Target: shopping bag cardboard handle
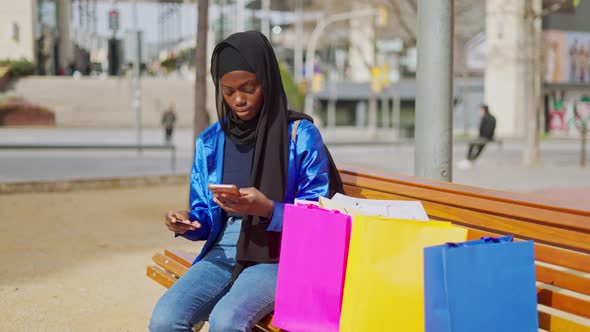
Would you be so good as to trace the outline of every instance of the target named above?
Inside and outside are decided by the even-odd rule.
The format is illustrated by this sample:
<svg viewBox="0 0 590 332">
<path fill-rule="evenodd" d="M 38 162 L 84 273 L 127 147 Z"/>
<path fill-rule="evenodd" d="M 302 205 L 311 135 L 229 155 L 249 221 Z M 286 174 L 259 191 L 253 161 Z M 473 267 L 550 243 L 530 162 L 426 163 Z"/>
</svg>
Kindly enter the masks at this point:
<svg viewBox="0 0 590 332">
<path fill-rule="evenodd" d="M 337 210 L 330 210 L 311 204 L 301 204 L 303 205 L 298 205 L 298 207 L 305 208 L 305 209 L 318 210 L 329 212 L 335 214 L 341 214 L 341 212 Z"/>
</svg>

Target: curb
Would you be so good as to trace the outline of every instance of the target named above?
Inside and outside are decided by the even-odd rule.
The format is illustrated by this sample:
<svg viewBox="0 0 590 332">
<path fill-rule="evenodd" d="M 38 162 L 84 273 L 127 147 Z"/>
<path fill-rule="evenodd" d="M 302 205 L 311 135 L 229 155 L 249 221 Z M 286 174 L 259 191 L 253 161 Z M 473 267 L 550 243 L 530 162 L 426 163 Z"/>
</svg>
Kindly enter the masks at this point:
<svg viewBox="0 0 590 332">
<path fill-rule="evenodd" d="M 43 181 L 4 183 L 0 183 L 0 195 L 9 194 L 40 193 L 67 192 L 78 191 L 111 189 L 132 188 L 154 186 L 167 185 L 188 184 L 188 174 L 184 175 L 174 175 L 152 176 L 109 178 L 78 179 L 74 180 Z"/>
<path fill-rule="evenodd" d="M 332 146 L 381 146 L 385 145 L 398 146 L 403 145 L 412 144 L 416 141 L 412 139 L 390 140 L 359 140 L 355 141 L 351 140 L 333 140 L 325 139 L 324 144 L 329 147 Z"/>
</svg>

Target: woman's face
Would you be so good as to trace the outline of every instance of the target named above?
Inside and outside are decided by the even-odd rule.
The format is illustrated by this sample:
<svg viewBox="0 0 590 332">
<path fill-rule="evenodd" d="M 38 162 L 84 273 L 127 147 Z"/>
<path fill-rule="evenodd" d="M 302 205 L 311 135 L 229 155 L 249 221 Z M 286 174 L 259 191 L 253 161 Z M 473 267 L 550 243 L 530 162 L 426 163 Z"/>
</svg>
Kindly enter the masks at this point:
<svg viewBox="0 0 590 332">
<path fill-rule="evenodd" d="M 223 97 L 226 103 L 236 114 L 240 119 L 245 121 L 252 120 L 261 111 L 264 101 L 262 86 L 258 81 L 254 73 L 246 71 L 231 71 L 222 76 L 220 81 Z"/>
</svg>

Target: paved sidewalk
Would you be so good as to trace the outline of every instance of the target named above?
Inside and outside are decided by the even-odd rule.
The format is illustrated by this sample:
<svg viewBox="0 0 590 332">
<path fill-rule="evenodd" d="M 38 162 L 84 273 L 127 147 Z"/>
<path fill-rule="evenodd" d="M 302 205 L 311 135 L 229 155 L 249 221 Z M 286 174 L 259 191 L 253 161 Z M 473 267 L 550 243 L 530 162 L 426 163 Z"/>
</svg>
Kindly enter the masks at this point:
<svg viewBox="0 0 590 332">
<path fill-rule="evenodd" d="M 481 157 L 472 169 L 460 170 L 455 167 L 453 171 L 453 182 L 501 190 L 528 192 L 545 190 L 539 194 L 578 200 L 590 196 L 583 193 L 567 194 L 572 189 L 590 187 L 590 167 L 583 169 L 579 167 L 579 142 L 572 140 L 560 140 L 542 141 L 541 148 L 543 166 L 538 168 L 523 168 L 521 162 L 523 142 L 515 140 L 507 140 L 502 150 L 494 143 L 486 147 Z M 140 155 L 134 151 L 80 151 L 42 150 L 22 151 L 0 150 L 0 183 L 5 183 L 142 176 L 170 175 L 170 153 L 159 151 L 145 151 Z M 336 131 L 322 133 L 337 163 L 353 165 L 413 175 L 414 146 L 412 141 L 394 143 L 381 132 L 382 140 L 376 143 L 369 143 L 366 133 L 349 127 Z M 0 133 L 0 143 L 63 143 L 135 143 L 136 133 L 134 129 L 31 129 L 1 128 Z M 184 129 L 176 132 L 174 138 L 177 149 L 177 174 L 188 174 L 192 163 L 192 131 Z M 162 129 L 145 129 L 143 133 L 144 143 L 158 144 L 163 142 Z M 457 140 L 454 146 L 453 157 L 455 163 L 466 156 L 467 142 Z M 561 190 L 555 195 L 547 194 L 554 188 Z"/>
</svg>

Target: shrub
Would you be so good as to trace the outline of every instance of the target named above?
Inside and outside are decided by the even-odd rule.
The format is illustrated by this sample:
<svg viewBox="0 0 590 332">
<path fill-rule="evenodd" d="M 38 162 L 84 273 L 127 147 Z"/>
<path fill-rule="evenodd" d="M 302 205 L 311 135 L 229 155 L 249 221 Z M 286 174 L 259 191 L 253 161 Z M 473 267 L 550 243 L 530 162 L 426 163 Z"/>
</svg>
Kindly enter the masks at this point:
<svg viewBox="0 0 590 332">
<path fill-rule="evenodd" d="M 161 67 L 165 69 L 166 69 L 167 72 L 172 72 L 176 70 L 177 62 L 177 61 L 176 57 L 170 57 L 161 62 Z"/>
<path fill-rule="evenodd" d="M 279 66 L 283 84 L 289 105 L 290 108 L 296 111 L 303 112 L 304 96 L 300 93 L 299 88 L 290 72 L 287 67 L 283 62 Z"/>
<path fill-rule="evenodd" d="M 34 74 L 36 69 L 35 64 L 30 61 L 25 59 L 16 60 L 12 60 L 0 60 L 0 66 L 6 66 L 10 67 L 10 69 L 14 78 L 22 77 L 32 75 Z"/>
</svg>

